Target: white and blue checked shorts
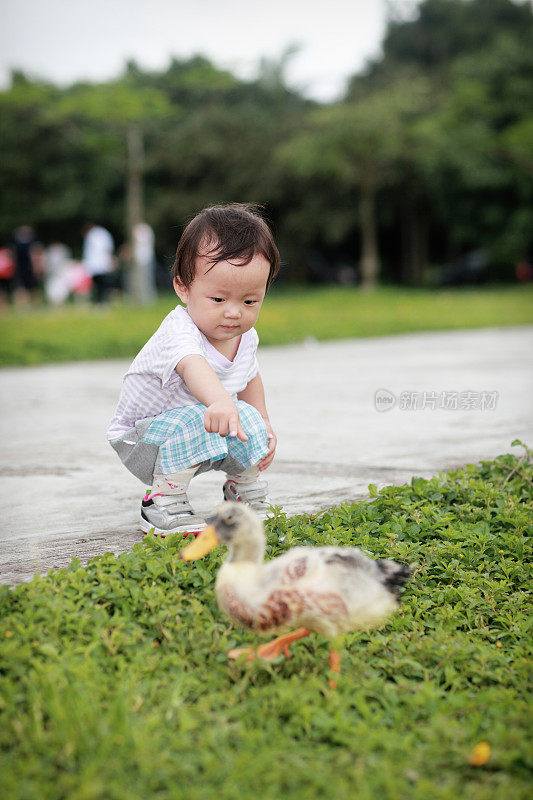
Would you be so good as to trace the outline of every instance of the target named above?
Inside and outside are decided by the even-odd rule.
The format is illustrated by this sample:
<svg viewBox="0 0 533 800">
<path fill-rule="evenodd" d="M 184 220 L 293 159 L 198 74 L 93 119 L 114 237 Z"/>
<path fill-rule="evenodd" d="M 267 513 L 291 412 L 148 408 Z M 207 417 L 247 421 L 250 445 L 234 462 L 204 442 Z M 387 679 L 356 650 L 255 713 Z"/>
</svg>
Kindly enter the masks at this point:
<svg viewBox="0 0 533 800">
<path fill-rule="evenodd" d="M 127 468 L 144 483 L 151 483 L 155 474 L 172 474 L 201 463 L 200 472 L 215 469 L 221 469 L 230 474 L 238 474 L 262 459 L 268 451 L 268 438 L 265 423 L 256 408 L 239 399 L 236 403 L 242 427 L 248 437 L 248 442 L 243 442 L 236 437 L 224 437 L 217 433 L 210 433 L 205 430 L 204 421 L 206 406 L 198 404 L 168 410 L 153 418 L 142 420 L 118 439 L 110 442 Z"/>
</svg>

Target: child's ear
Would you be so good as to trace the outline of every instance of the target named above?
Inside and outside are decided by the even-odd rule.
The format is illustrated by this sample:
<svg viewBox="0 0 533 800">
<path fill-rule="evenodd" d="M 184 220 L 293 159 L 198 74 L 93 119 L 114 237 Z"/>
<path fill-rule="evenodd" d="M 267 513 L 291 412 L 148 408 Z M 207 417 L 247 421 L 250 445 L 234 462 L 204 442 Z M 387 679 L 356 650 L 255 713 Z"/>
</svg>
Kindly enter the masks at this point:
<svg viewBox="0 0 533 800">
<path fill-rule="evenodd" d="M 175 277 L 173 283 L 174 289 L 176 294 L 184 303 L 188 303 L 188 290 L 179 277 Z"/>
</svg>

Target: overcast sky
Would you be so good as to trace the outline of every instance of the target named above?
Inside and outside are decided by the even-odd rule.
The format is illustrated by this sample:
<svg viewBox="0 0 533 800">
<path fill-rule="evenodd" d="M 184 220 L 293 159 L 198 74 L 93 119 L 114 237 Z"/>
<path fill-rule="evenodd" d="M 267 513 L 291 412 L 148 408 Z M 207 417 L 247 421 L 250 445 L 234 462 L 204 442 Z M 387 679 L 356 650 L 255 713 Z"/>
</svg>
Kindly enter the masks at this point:
<svg viewBox="0 0 533 800">
<path fill-rule="evenodd" d="M 142 67 L 164 69 L 172 55 L 183 59 L 199 52 L 245 79 L 253 77 L 261 56 L 278 57 L 286 46 L 297 43 L 302 48 L 293 58 L 287 71 L 289 83 L 308 95 L 321 100 L 332 100 L 342 91 L 346 77 L 362 68 L 367 59 L 377 55 L 386 22 L 387 0 L 0 0 L 0 87 L 8 86 L 10 68 L 17 68 L 64 85 L 78 79 L 99 80 L 117 76 L 128 58 L 134 58 Z M 394 0 L 406 15 L 412 14 L 417 0 Z"/>
</svg>

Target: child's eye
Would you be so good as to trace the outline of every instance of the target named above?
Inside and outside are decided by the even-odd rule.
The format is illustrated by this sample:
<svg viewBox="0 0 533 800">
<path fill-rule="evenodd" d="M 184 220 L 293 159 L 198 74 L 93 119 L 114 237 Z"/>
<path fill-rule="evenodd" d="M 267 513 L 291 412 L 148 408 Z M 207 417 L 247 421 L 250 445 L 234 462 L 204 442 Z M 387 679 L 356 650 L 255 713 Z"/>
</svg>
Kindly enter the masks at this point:
<svg viewBox="0 0 533 800">
<path fill-rule="evenodd" d="M 223 302 L 223 298 L 217 297 L 213 297 L 211 298 L 214 302 L 219 303 Z"/>
<path fill-rule="evenodd" d="M 255 300 L 246 300 L 244 301 L 246 305 L 252 305 L 257 303 L 257 301 Z"/>
</svg>

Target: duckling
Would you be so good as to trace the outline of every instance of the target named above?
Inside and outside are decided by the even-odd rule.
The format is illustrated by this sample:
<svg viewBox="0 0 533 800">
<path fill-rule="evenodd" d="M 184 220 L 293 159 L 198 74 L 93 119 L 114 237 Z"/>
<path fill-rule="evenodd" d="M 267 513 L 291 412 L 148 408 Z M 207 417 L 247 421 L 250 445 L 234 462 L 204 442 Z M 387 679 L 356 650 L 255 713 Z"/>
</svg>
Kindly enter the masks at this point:
<svg viewBox="0 0 533 800">
<path fill-rule="evenodd" d="M 208 525 L 195 540 L 180 553 L 184 561 L 200 559 L 219 543 L 229 546 L 228 556 L 218 572 L 215 587 L 217 602 L 221 610 L 239 626 L 261 633 L 277 633 L 289 631 L 255 649 L 243 648 L 230 651 L 227 656 L 234 660 L 245 654 L 248 661 L 257 657 L 270 661 L 283 653 L 290 658 L 289 647 L 291 643 L 314 632 L 328 638 L 332 644 L 329 655 L 331 672 L 340 674 L 341 657 L 338 648 L 341 636 L 349 631 L 373 628 L 381 624 L 398 608 L 400 592 L 412 573 L 412 567 L 389 560 L 372 560 L 356 547 L 297 547 L 268 562 L 264 563 L 265 539 L 262 522 L 247 505 L 224 501 L 207 520 Z M 338 683 L 332 678 L 329 684 L 335 689 Z"/>
</svg>

